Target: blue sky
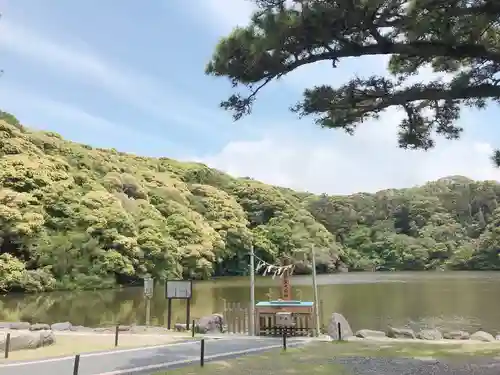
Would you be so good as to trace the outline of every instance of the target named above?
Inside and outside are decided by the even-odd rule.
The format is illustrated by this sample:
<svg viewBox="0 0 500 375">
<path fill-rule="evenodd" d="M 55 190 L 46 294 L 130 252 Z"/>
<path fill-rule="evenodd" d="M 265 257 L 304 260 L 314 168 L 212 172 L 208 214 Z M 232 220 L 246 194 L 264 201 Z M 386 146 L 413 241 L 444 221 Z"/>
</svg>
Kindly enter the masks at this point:
<svg viewBox="0 0 500 375">
<path fill-rule="evenodd" d="M 218 40 L 238 24 L 245 24 L 252 9 L 246 0 L 161 0 L 145 2 L 136 1 L 58 0 L 0 0 L 0 43 L 1 67 L 5 72 L 0 81 L 0 107 L 15 114 L 27 126 L 55 131 L 74 141 L 151 156 L 164 156 L 201 161 L 235 175 L 250 176 L 272 183 L 318 192 L 345 193 L 411 185 L 452 174 L 461 174 L 476 178 L 497 179 L 499 173 L 491 167 L 488 157 L 490 148 L 500 144 L 500 135 L 492 126 L 500 113 L 497 107 L 486 111 L 466 113 L 462 120 L 467 133 L 459 143 L 441 142 L 438 149 L 430 153 L 397 150 L 395 136 L 398 114 L 391 111 L 378 122 L 365 124 L 355 137 L 316 128 L 310 119 L 299 120 L 287 110 L 299 97 L 305 87 L 319 83 L 340 84 L 353 74 L 384 73 L 384 60 L 375 58 L 349 61 L 334 70 L 326 64 L 308 67 L 270 86 L 259 99 L 253 115 L 235 124 L 228 113 L 218 109 L 218 103 L 231 92 L 227 80 L 204 76 L 204 68 Z"/>
</svg>

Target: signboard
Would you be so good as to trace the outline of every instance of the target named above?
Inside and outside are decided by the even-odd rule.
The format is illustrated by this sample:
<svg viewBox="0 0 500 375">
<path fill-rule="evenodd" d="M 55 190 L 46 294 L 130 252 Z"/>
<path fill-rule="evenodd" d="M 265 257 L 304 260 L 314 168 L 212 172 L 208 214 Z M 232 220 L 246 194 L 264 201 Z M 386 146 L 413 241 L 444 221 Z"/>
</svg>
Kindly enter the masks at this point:
<svg viewBox="0 0 500 375">
<path fill-rule="evenodd" d="M 144 281 L 144 295 L 149 298 L 151 298 L 153 295 L 153 290 L 154 280 L 151 278 L 145 278 Z"/>
<path fill-rule="evenodd" d="M 192 280 L 167 280 L 166 283 L 166 299 L 191 299 L 192 295 Z"/>
<path fill-rule="evenodd" d="M 181 299 L 186 300 L 186 327 L 189 331 L 190 317 L 190 306 L 192 295 L 192 280 L 167 280 L 165 286 L 165 295 L 167 299 L 167 329 L 171 330 L 172 304 L 172 299 Z"/>
<path fill-rule="evenodd" d="M 292 327 L 295 325 L 293 320 L 292 313 L 290 312 L 277 312 L 276 315 L 276 326 L 281 327 Z"/>
</svg>

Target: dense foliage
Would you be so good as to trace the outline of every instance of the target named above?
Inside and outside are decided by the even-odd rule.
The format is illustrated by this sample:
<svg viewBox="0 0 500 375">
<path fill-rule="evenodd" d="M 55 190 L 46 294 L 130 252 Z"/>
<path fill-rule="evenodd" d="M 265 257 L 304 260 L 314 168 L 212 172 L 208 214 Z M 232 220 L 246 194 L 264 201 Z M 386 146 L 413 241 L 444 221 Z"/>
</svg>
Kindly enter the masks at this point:
<svg viewBox="0 0 500 375">
<path fill-rule="evenodd" d="M 201 164 L 180 162 L 166 158 L 148 158 L 72 143 L 51 132 L 39 132 L 26 129 L 11 115 L 1 112 L 0 119 L 0 289 L 38 291 L 60 288 L 99 288 L 136 282 L 147 272 L 158 278 L 185 276 L 198 278 L 247 272 L 249 245 L 253 244 L 258 256 L 270 262 L 279 262 L 286 256 L 295 260 L 298 272 L 310 272 L 310 246 L 317 247 L 319 272 L 330 272 L 347 267 L 352 270 L 373 270 L 377 269 L 416 270 L 447 268 L 464 269 L 500 269 L 498 254 L 500 247 L 500 185 L 495 182 L 475 182 L 462 177 L 446 178 L 416 188 L 346 196 L 320 196 L 267 185 L 250 179 L 237 179 Z"/>
<path fill-rule="evenodd" d="M 482 109 L 491 102 L 500 104 L 500 2 L 495 0 L 251 0 L 259 7 L 246 28 L 237 28 L 219 43 L 211 60 L 206 69 L 207 74 L 229 78 L 234 87 L 244 86 L 249 93 L 236 93 L 220 104 L 223 108 L 233 110 L 236 119 L 248 114 L 259 92 L 268 84 L 303 66 L 323 61 L 331 63 L 333 69 L 343 60 L 368 56 L 387 56 L 389 76 L 354 77 L 339 88 L 330 86 L 328 77 L 326 84 L 305 90 L 302 100 L 292 109 L 301 116 L 313 115 L 321 127 L 342 129 L 352 134 L 357 125 L 380 114 L 390 107 L 400 108 L 406 116 L 400 124 L 399 147 L 428 149 L 434 146 L 433 135 L 438 134 L 450 139 L 458 139 L 462 130 L 457 124 L 462 106 Z M 427 80 L 415 76 L 425 68 L 430 68 L 437 74 Z M 500 150 L 492 158 L 500 166 Z"/>
<path fill-rule="evenodd" d="M 201 164 L 179 162 L 165 158 L 148 158 L 67 142 L 56 133 L 32 131 L 23 127 L 12 115 L 0 112 L 0 289 L 37 291 L 58 288 L 96 288 L 135 282 L 149 272 L 156 278 L 181 277 L 205 278 L 210 276 L 246 272 L 249 247 L 253 243 L 257 255 L 270 262 L 280 262 L 285 254 L 299 259 L 302 273 L 309 267 L 304 250 L 315 244 L 318 249 L 321 269 L 327 272 L 335 269 L 339 248 L 331 234 L 307 210 L 293 192 L 247 179 L 236 179 Z"/>
</svg>

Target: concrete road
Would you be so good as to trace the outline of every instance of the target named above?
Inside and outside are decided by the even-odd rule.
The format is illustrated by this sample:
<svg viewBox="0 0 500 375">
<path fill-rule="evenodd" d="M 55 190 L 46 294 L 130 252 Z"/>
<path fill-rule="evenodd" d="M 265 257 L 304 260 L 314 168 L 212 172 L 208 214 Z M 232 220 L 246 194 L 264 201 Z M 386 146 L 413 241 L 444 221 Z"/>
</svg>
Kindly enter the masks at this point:
<svg viewBox="0 0 500 375">
<path fill-rule="evenodd" d="M 144 348 L 133 348 L 113 351 L 89 353 L 81 355 L 78 375 L 114 375 L 137 374 L 150 374 L 163 370 L 199 363 L 201 345 L 201 341 L 187 342 Z M 240 338 L 205 339 L 205 363 L 211 360 L 235 358 L 242 355 L 274 349 L 282 347 L 282 340 L 278 338 Z M 12 362 L 0 365 L 0 375 L 73 375 L 75 357 L 62 357 L 42 360 Z M 309 340 L 291 338 L 287 340 L 289 347 L 306 344 Z"/>
</svg>

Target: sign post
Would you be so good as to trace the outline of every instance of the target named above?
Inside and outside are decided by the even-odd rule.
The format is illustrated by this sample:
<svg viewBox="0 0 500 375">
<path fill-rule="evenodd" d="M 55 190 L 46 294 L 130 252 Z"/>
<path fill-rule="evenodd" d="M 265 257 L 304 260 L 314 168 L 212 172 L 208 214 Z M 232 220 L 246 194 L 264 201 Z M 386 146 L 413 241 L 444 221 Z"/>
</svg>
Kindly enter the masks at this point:
<svg viewBox="0 0 500 375">
<path fill-rule="evenodd" d="M 165 295 L 167 299 L 167 329 L 171 330 L 172 310 L 172 300 L 177 299 L 186 300 L 186 329 L 189 330 L 190 326 L 190 307 L 192 295 L 192 280 L 167 280 L 165 286 Z"/>
<path fill-rule="evenodd" d="M 144 294 L 146 301 L 146 326 L 150 326 L 151 310 L 151 298 L 153 297 L 154 287 L 154 279 L 148 274 L 146 274 L 144 278 Z"/>
</svg>

